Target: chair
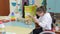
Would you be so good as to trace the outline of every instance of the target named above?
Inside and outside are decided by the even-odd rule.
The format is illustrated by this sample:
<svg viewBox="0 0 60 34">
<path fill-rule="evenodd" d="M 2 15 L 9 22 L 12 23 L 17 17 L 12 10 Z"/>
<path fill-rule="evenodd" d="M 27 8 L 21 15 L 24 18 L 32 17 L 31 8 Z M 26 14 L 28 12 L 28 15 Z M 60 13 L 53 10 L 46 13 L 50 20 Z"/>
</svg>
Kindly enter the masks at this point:
<svg viewBox="0 0 60 34">
<path fill-rule="evenodd" d="M 54 32 L 48 31 L 44 31 L 44 32 L 39 33 L 41 34 L 56 34 Z"/>
</svg>

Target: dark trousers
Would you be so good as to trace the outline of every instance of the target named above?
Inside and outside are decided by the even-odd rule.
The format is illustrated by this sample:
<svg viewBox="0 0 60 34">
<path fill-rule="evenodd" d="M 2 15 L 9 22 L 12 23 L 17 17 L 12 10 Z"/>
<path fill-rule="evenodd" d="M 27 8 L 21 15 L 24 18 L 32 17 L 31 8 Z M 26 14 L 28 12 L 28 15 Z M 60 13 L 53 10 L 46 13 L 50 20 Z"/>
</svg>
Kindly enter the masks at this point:
<svg viewBox="0 0 60 34">
<path fill-rule="evenodd" d="M 40 28 L 36 29 L 33 30 L 33 34 L 38 34 L 42 32 L 43 30 L 41 26 Z"/>
</svg>

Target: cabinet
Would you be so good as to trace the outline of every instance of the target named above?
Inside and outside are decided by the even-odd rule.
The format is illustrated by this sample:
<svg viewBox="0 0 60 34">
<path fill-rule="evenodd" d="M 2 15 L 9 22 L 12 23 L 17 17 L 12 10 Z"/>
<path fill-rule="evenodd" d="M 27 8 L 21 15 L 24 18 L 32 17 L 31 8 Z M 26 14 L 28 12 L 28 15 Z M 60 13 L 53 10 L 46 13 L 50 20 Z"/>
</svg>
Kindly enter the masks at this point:
<svg viewBox="0 0 60 34">
<path fill-rule="evenodd" d="M 0 16 L 8 16 L 10 12 L 9 7 L 9 0 L 0 0 Z"/>
</svg>

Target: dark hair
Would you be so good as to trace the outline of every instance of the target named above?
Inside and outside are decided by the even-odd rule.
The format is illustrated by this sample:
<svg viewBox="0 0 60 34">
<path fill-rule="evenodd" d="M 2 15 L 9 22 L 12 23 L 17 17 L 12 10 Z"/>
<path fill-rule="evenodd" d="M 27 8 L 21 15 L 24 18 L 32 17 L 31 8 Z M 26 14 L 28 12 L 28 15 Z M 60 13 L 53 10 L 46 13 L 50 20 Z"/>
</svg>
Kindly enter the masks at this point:
<svg viewBox="0 0 60 34">
<path fill-rule="evenodd" d="M 53 29 L 54 25 L 52 25 L 56 23 L 56 19 L 54 17 L 54 13 L 53 12 L 49 12 L 52 18 L 52 22 L 51 26 Z"/>
<path fill-rule="evenodd" d="M 42 12 L 46 13 L 46 10 L 44 6 L 40 6 L 42 7 L 39 7 L 35 10 L 38 12 Z"/>
</svg>

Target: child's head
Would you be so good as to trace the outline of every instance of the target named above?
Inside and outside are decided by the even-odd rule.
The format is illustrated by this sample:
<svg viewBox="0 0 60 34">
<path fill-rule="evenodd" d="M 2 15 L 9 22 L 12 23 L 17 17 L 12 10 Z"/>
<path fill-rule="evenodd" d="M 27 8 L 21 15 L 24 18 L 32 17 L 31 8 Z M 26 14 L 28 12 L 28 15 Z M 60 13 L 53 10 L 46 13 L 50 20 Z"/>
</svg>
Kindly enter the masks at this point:
<svg viewBox="0 0 60 34">
<path fill-rule="evenodd" d="M 40 6 L 42 7 L 37 8 L 36 13 L 38 16 L 43 16 L 46 12 L 46 11 L 44 6 Z"/>
</svg>

